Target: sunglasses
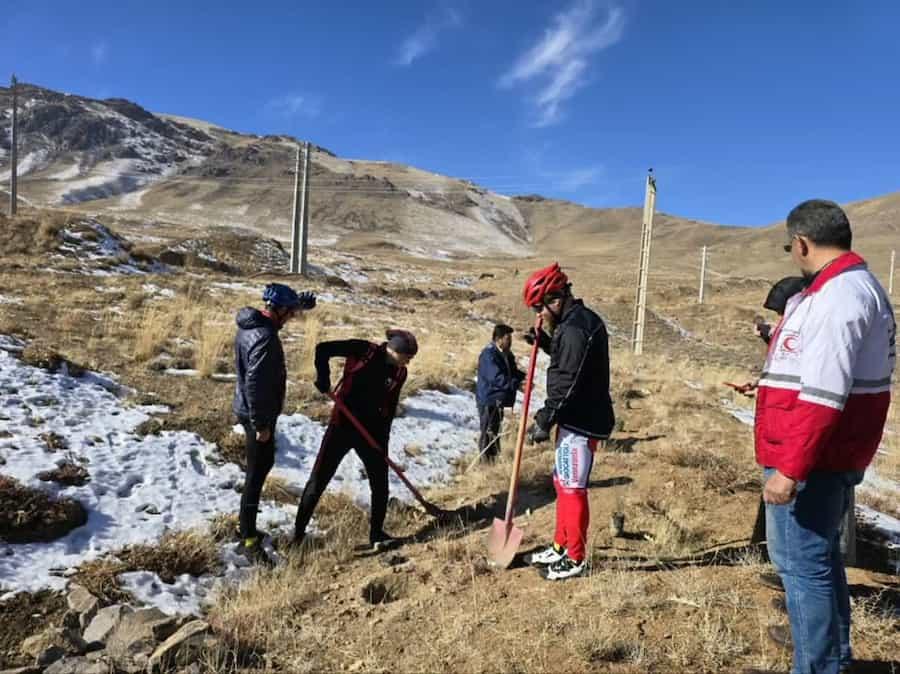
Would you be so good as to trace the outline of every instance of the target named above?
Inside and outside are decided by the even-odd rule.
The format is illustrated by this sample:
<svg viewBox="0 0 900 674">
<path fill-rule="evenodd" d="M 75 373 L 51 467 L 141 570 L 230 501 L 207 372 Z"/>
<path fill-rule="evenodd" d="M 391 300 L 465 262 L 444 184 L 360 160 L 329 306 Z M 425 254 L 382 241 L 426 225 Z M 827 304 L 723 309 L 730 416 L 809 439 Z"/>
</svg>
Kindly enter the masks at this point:
<svg viewBox="0 0 900 674">
<path fill-rule="evenodd" d="M 784 252 L 789 253 L 792 251 L 793 243 L 794 239 L 799 239 L 799 235 L 794 235 L 791 239 L 789 243 L 784 245 L 783 248 Z"/>
</svg>

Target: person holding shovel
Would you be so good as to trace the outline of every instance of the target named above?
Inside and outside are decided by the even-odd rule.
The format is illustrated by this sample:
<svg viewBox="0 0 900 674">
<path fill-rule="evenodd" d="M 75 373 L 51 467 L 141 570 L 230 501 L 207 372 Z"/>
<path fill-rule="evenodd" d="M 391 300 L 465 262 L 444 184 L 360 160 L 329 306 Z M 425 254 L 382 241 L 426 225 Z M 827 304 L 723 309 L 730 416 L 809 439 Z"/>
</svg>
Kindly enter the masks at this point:
<svg viewBox="0 0 900 674">
<path fill-rule="evenodd" d="M 476 396 L 477 407 L 480 419 L 479 456 L 483 462 L 493 462 L 500 453 L 500 431 L 505 407 L 513 407 L 517 390 L 525 378 L 525 374 L 519 370 L 511 349 L 513 328 L 504 324 L 496 324 L 493 330 L 492 341 L 483 350 L 479 356 Z"/>
<path fill-rule="evenodd" d="M 266 477 L 274 465 L 275 453 L 275 426 L 283 407 L 286 388 L 286 369 L 283 348 L 278 333 L 287 322 L 302 312 L 316 307 L 316 296 L 310 292 L 298 293 L 286 285 L 273 283 L 265 287 L 262 297 L 265 307 L 260 310 L 250 307 L 241 308 L 236 317 L 238 329 L 234 340 L 237 380 L 233 402 L 233 410 L 245 432 L 246 476 L 241 498 L 239 516 L 240 542 L 238 552 L 253 562 L 271 565 L 272 561 L 262 547 L 262 536 L 256 527 L 260 496 Z"/>
<path fill-rule="evenodd" d="M 534 443 L 549 440 L 552 426 L 557 426 L 554 480 L 557 496 L 556 530 L 553 542 L 545 549 L 527 556 L 526 562 L 541 567 L 542 576 L 549 580 L 561 580 L 586 573 L 586 542 L 589 520 L 587 488 L 597 443 L 607 440 L 616 422 L 610 393 L 608 334 L 603 320 L 572 295 L 569 279 L 555 263 L 530 275 L 524 287 L 524 303 L 539 314 L 553 337 L 542 330 L 529 333 L 530 341 L 537 340 L 541 348 L 551 356 L 547 373 L 547 395 L 543 408 L 538 411 L 528 432 L 529 440 Z"/>
<path fill-rule="evenodd" d="M 335 357 L 345 357 L 343 376 L 334 395 L 339 402 L 368 433 L 369 440 L 338 407 L 337 403 L 326 431 L 315 463 L 301 498 L 296 518 L 294 544 L 302 544 L 310 520 L 317 504 L 346 454 L 353 448 L 364 465 L 371 489 L 370 544 L 376 550 L 388 547 L 396 541 L 383 530 L 389 492 L 387 456 L 382 452 L 388 449 L 390 432 L 397 408 L 401 389 L 407 378 L 407 365 L 419 349 L 413 333 L 403 330 L 387 330 L 386 341 L 379 344 L 357 339 L 321 342 L 317 345 L 315 354 L 316 388 L 325 395 L 331 393 L 329 360 Z"/>
</svg>

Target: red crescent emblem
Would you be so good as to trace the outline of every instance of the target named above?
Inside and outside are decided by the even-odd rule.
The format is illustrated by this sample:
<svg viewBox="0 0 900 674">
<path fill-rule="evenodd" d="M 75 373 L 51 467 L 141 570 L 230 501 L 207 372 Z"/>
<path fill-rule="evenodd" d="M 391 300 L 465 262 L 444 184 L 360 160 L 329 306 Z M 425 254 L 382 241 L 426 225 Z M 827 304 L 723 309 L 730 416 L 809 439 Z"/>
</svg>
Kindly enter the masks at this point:
<svg viewBox="0 0 900 674">
<path fill-rule="evenodd" d="M 783 346 L 784 350 L 793 353 L 797 351 L 797 336 L 789 336 L 783 341 Z"/>
</svg>

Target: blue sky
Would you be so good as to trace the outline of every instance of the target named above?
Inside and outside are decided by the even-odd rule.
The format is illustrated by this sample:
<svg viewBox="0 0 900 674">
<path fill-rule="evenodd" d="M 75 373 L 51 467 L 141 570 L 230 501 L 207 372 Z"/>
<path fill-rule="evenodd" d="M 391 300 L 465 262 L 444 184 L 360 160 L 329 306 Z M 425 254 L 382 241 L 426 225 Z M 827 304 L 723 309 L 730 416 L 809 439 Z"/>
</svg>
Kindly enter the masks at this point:
<svg viewBox="0 0 900 674">
<path fill-rule="evenodd" d="M 719 223 L 759 225 L 781 220 L 795 203 L 814 195 L 846 202 L 900 190 L 900 76 L 899 3 L 894 1 L 834 2 L 756 0 L 752 2 L 628 0 L 548 2 L 464 0 L 298 2 L 283 0 L 248 2 L 96 0 L 6 2 L 0 17 L 0 74 L 15 71 L 22 80 L 87 96 L 131 98 L 148 109 L 204 119 L 248 133 L 293 133 L 346 157 L 393 160 L 476 181 L 503 193 L 539 193 L 597 206 L 638 205 L 643 198 L 643 176 L 650 165 L 658 172 L 660 211 Z"/>
</svg>

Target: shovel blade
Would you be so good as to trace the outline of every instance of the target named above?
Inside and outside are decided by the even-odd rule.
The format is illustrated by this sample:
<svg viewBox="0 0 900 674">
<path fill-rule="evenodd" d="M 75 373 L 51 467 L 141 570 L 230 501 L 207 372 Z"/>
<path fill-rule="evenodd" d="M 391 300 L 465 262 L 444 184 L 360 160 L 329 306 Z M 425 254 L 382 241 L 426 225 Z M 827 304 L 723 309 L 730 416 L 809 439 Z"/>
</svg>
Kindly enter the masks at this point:
<svg viewBox="0 0 900 674">
<path fill-rule="evenodd" d="M 512 522 L 495 518 L 490 531 L 488 541 L 488 558 L 496 565 L 502 568 L 508 568 L 515 556 L 521 543 L 524 534 L 522 530 L 512 524 Z"/>
</svg>

